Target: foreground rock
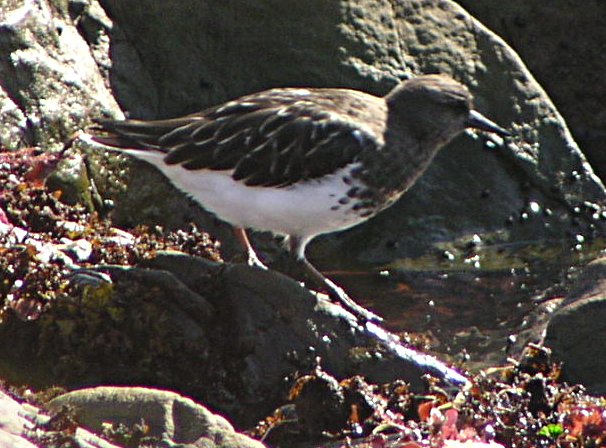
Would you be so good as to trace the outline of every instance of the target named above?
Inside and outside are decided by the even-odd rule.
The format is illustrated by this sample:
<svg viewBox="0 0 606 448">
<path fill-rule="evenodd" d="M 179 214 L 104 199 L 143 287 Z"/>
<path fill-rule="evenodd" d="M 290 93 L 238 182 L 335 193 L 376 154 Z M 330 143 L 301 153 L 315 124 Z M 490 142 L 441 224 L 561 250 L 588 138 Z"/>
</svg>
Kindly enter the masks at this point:
<svg viewBox="0 0 606 448">
<path fill-rule="evenodd" d="M 49 424 L 51 418 L 33 406 L 18 403 L 0 390 L 0 446 L 14 448 L 30 448 L 52 446 L 58 446 L 58 444 L 70 443 L 74 446 L 96 448 L 118 448 L 118 447 L 82 428 L 72 425 L 63 432 L 58 423 Z"/>
<path fill-rule="evenodd" d="M 584 384 L 592 394 L 606 395 L 606 341 L 603 336 L 606 330 L 606 259 L 602 258 L 591 263 L 582 270 L 575 284 L 558 310 L 553 316 L 547 327 L 545 344 L 552 349 L 554 358 L 563 362 L 563 376 L 567 382 Z"/>
<path fill-rule="evenodd" d="M 175 393 L 151 389 L 132 387 L 97 387 L 97 388 L 78 390 L 55 398 L 49 404 L 49 408 L 58 412 L 65 406 L 73 407 L 76 417 L 85 427 L 100 433 L 108 424 L 121 425 L 131 428 L 143 422 L 149 428 L 146 437 L 157 439 L 151 446 L 166 446 L 166 444 L 183 444 L 192 448 L 263 448 L 263 444 L 250 438 L 235 432 L 233 427 L 222 417 L 212 413 L 204 407 Z"/>
<path fill-rule="evenodd" d="M 27 422 L 22 415 L 22 407 L 8 396 L 0 391 L 0 446 L 19 448 L 35 448 L 36 445 L 25 439 L 23 435 Z"/>
<path fill-rule="evenodd" d="M 98 448 L 117 448 L 122 443 L 111 444 L 106 438 L 121 439 L 131 447 L 136 439 L 141 445 L 152 447 L 178 444 L 193 448 L 261 448 L 266 445 L 239 433 L 222 417 L 214 414 L 191 400 L 171 392 L 135 387 L 99 387 L 76 391 L 58 396 L 46 405 L 43 411 L 28 404 L 18 403 L 0 390 L 0 446 L 15 448 L 34 448 L 38 446 L 63 446 L 66 442 L 72 446 Z M 142 434 L 135 434 L 138 429 Z"/>
<path fill-rule="evenodd" d="M 24 323 L 14 313 L 7 313 L 0 329 L 0 339 L 11 338 L 12 343 L 0 346 L 0 374 L 11 381 L 45 387 L 56 384 L 76 389 L 88 384 L 133 384 L 157 386 L 179 391 L 219 410 L 243 427 L 252 426 L 285 400 L 292 380 L 299 374 L 314 370 L 318 363 L 338 379 L 360 374 L 378 385 L 398 379 L 410 382 L 413 390 L 421 392 L 427 387 L 421 376 L 428 373 L 450 385 L 462 385 L 466 379 L 433 358 L 399 346 L 396 339 L 376 326 L 361 326 L 339 307 L 316 297 L 292 279 L 277 273 L 262 271 L 242 265 L 224 265 L 181 254 L 160 254 L 140 268 L 108 266 L 101 269 L 111 275 L 113 283 L 88 284 L 80 293 L 61 297 L 36 320 Z M 76 274 L 71 281 L 77 283 L 83 274 Z"/>
</svg>

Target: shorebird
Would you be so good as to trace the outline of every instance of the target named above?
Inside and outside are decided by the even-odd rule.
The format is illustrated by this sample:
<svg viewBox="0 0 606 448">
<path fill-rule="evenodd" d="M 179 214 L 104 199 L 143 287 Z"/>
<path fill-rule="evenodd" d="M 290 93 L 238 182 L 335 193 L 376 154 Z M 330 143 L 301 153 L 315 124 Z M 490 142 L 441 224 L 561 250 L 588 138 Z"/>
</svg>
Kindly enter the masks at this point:
<svg viewBox="0 0 606 448">
<path fill-rule="evenodd" d="M 124 152 L 154 165 L 178 188 L 207 210 L 234 226 L 236 235 L 246 252 L 249 264 L 263 267 L 249 241 L 245 229 L 267 230 L 287 236 L 290 252 L 317 284 L 356 315 L 365 319 L 379 319 L 376 315 L 358 305 L 339 287 L 317 270 L 305 257 L 305 247 L 315 236 L 349 228 L 367 220 L 391 205 L 409 189 L 427 168 L 440 148 L 466 128 L 473 128 L 506 136 L 508 132 L 473 109 L 471 94 L 465 86 L 445 75 L 425 75 L 401 82 L 383 98 L 356 90 L 333 88 L 276 88 L 244 96 L 184 117 L 152 121 L 132 120 L 100 120 L 101 133 L 93 137 L 96 142 Z"/>
</svg>

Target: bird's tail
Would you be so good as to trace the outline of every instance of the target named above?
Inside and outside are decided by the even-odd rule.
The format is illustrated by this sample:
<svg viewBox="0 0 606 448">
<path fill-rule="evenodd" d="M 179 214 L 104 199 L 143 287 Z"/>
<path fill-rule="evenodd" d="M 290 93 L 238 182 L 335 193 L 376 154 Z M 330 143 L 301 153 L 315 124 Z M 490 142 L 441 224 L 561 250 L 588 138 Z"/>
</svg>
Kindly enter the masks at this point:
<svg viewBox="0 0 606 448">
<path fill-rule="evenodd" d="M 90 132 L 92 140 L 100 144 L 116 148 L 147 149 L 164 150 L 160 141 L 161 137 L 177 128 L 189 123 L 192 120 L 186 117 L 172 119 L 144 121 L 131 119 L 125 120 L 99 119 L 95 121 L 95 125 L 90 128 Z"/>
</svg>

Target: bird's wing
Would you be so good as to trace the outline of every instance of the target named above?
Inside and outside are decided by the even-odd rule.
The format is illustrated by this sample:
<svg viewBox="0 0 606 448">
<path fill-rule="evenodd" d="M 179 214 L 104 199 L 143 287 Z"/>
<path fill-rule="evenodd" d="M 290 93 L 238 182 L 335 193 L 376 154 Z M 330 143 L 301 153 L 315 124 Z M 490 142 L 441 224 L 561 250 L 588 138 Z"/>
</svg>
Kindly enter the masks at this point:
<svg viewBox="0 0 606 448">
<path fill-rule="evenodd" d="M 378 139 L 364 125 L 319 106 L 313 99 L 297 98 L 297 94 L 284 89 L 270 94 L 244 97 L 190 116 L 169 120 L 147 121 L 128 120 L 124 121 L 100 121 L 101 126 L 111 134 L 122 139 L 119 145 L 114 137 L 97 138 L 97 141 L 115 146 L 157 150 L 166 154 L 164 161 L 170 165 L 178 164 L 187 169 L 233 170 L 232 177 L 250 186 L 287 186 L 301 180 L 320 178 L 356 161 L 358 154 L 365 150 L 376 148 Z"/>
</svg>

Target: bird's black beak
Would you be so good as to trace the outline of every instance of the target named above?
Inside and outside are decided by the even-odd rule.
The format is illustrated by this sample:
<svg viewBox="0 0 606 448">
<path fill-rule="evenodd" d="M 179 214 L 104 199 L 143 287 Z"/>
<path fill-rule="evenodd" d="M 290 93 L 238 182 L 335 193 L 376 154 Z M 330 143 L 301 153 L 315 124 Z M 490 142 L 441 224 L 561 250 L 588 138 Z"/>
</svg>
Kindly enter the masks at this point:
<svg viewBox="0 0 606 448">
<path fill-rule="evenodd" d="M 499 126 L 475 110 L 471 110 L 468 117 L 466 124 L 467 127 L 475 128 L 481 130 L 495 133 L 502 136 L 509 136 L 512 134 Z"/>
</svg>

